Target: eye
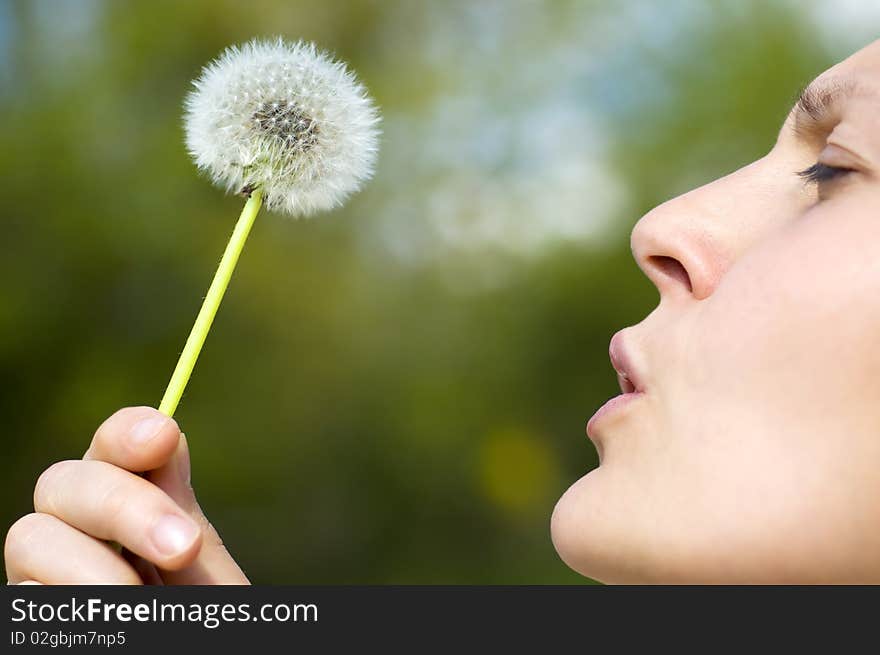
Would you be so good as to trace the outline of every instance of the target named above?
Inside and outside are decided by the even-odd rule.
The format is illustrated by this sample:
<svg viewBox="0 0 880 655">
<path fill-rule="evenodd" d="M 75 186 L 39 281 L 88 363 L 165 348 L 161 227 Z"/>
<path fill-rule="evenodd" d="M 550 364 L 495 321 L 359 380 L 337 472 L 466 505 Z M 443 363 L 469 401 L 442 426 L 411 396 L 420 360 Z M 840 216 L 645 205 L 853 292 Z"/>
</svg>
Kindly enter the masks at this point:
<svg viewBox="0 0 880 655">
<path fill-rule="evenodd" d="M 853 169 L 831 166 L 817 162 L 811 166 L 801 171 L 797 172 L 798 176 L 805 180 L 806 184 L 820 184 L 824 182 L 828 182 L 845 176 L 850 173 L 854 172 Z"/>
</svg>

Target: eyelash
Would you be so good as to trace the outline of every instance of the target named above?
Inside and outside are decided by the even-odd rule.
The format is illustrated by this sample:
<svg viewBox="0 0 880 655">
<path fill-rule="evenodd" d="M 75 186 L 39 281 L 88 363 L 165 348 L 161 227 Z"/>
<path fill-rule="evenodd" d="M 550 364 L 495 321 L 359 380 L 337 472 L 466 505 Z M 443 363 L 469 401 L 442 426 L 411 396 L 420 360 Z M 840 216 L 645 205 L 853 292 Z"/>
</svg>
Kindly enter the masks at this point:
<svg viewBox="0 0 880 655">
<path fill-rule="evenodd" d="M 830 166 L 823 164 L 817 162 L 809 167 L 796 173 L 800 177 L 808 184 L 817 184 L 830 181 L 836 179 L 852 172 L 852 169 Z"/>
</svg>

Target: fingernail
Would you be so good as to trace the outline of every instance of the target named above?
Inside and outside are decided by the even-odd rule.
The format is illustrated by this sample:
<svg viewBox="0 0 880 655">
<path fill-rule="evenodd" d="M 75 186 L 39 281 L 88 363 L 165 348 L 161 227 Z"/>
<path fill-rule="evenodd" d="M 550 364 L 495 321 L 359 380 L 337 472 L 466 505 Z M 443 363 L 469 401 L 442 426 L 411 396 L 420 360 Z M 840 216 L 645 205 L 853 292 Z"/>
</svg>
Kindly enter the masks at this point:
<svg viewBox="0 0 880 655">
<path fill-rule="evenodd" d="M 180 554 L 189 548 L 198 536 L 198 529 L 192 522 L 175 515 L 164 515 L 152 529 L 152 541 L 161 554 L 168 556 Z"/>
<path fill-rule="evenodd" d="M 129 436 L 132 442 L 139 445 L 143 444 L 155 437 L 168 420 L 167 417 L 154 415 L 140 420 L 133 425 L 129 432 Z"/>
</svg>

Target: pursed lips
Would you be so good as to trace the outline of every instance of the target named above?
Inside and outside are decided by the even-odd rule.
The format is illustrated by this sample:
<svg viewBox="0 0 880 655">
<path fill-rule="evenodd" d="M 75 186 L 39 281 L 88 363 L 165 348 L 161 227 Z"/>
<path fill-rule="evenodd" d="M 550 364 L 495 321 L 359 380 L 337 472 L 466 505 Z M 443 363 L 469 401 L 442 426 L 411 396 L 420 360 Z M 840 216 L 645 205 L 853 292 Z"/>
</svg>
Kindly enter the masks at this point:
<svg viewBox="0 0 880 655">
<path fill-rule="evenodd" d="M 604 418 L 621 410 L 644 393 L 643 379 L 634 365 L 633 360 L 624 344 L 624 329 L 612 336 L 609 346 L 609 355 L 612 365 L 615 369 L 622 394 L 612 398 L 602 405 L 591 418 L 587 425 L 587 434 L 596 445 L 601 461 L 603 448 L 598 433 L 598 425 Z"/>
<path fill-rule="evenodd" d="M 618 380 L 622 393 L 626 394 L 636 392 L 644 392 L 644 386 L 624 343 L 624 329 L 614 335 L 611 340 L 609 346 L 609 355 L 611 363 L 617 374 Z"/>
</svg>

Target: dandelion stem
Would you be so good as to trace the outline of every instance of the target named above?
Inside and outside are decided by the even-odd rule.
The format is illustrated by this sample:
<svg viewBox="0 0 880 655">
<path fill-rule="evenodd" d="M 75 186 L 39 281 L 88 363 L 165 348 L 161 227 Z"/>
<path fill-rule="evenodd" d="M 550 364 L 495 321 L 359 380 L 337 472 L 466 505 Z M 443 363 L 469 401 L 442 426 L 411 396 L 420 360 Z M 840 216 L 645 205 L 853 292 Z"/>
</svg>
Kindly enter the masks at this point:
<svg viewBox="0 0 880 655">
<path fill-rule="evenodd" d="M 160 404 L 159 411 L 170 417 L 174 414 L 194 367 L 218 309 L 248 235 L 261 206 L 263 193 L 261 187 L 252 191 L 231 236 L 216 272 Z"/>
</svg>

